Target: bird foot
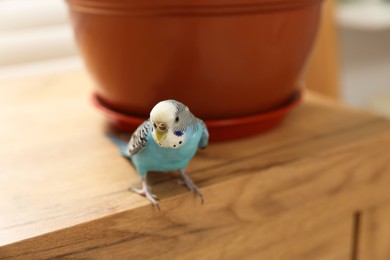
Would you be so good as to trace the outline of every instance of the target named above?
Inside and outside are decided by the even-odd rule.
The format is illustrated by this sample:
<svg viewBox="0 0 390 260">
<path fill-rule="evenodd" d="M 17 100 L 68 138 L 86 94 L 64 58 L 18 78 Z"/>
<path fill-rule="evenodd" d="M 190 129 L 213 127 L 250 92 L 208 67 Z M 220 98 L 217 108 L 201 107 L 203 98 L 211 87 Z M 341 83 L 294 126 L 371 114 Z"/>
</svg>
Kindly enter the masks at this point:
<svg viewBox="0 0 390 260">
<path fill-rule="evenodd" d="M 158 198 L 156 195 L 150 192 L 148 187 L 145 185 L 144 184 L 142 188 L 138 188 L 131 186 L 130 189 L 131 191 L 147 198 L 153 205 L 154 206 L 159 210 L 160 210 L 160 208 L 158 202 L 157 203 Z"/>
<path fill-rule="evenodd" d="M 184 180 L 184 182 L 182 182 L 188 189 L 196 195 L 200 197 L 201 201 L 201 204 L 205 203 L 204 202 L 204 198 L 202 193 L 198 187 L 197 187 L 186 173 L 185 171 L 180 171 L 182 176 Z"/>
</svg>

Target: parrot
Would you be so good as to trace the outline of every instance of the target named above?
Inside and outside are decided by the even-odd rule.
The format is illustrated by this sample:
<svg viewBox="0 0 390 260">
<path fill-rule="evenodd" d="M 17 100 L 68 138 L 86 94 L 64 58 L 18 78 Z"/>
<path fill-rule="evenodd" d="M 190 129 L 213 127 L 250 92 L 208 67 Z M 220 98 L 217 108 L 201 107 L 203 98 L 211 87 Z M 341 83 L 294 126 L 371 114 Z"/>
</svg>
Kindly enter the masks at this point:
<svg viewBox="0 0 390 260">
<path fill-rule="evenodd" d="M 150 113 L 150 117 L 140 125 L 131 136 L 128 144 L 116 137 L 110 136 L 111 140 L 120 148 L 120 153 L 125 157 L 130 159 L 141 179 L 142 188 L 130 187 L 131 191 L 145 197 L 159 210 L 158 197 L 152 193 L 147 183 L 147 176 L 148 172 L 164 172 L 179 171 L 188 189 L 195 194 L 200 197 L 202 205 L 204 201 L 203 194 L 191 179 L 187 173 L 186 168 L 189 163 L 199 148 L 204 149 L 207 147 L 209 139 L 209 133 L 206 125 L 203 121 L 192 114 L 187 106 L 176 100 L 171 99 L 158 102 L 152 109 Z"/>
</svg>

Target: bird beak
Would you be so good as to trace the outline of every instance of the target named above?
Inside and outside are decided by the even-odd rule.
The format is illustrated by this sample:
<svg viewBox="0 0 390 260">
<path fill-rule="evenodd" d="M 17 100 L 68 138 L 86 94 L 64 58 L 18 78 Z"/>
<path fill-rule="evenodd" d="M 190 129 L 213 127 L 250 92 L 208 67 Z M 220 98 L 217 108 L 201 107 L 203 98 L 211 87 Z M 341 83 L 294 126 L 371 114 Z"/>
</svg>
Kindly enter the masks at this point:
<svg viewBox="0 0 390 260">
<path fill-rule="evenodd" d="M 159 143 L 161 143 L 165 138 L 167 134 L 168 128 L 167 124 L 165 123 L 156 123 L 156 128 L 155 126 L 156 134 L 156 138 Z"/>
<path fill-rule="evenodd" d="M 165 139 L 167 132 L 168 131 L 161 132 L 160 130 L 156 129 L 156 137 L 158 142 L 160 143 Z"/>
</svg>

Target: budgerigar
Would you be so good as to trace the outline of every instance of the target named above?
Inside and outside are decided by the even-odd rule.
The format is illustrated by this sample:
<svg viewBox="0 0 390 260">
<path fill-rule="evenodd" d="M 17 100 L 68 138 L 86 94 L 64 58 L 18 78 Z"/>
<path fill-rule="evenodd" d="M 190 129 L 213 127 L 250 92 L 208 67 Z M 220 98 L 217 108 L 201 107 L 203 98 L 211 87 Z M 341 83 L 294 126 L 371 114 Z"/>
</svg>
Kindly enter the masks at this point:
<svg viewBox="0 0 390 260">
<path fill-rule="evenodd" d="M 159 209 L 156 195 L 152 194 L 147 184 L 147 173 L 152 171 L 165 172 L 178 170 L 183 178 L 184 182 L 188 189 L 198 195 L 203 203 L 203 196 L 198 187 L 195 185 L 186 172 L 186 167 L 195 154 L 198 148 L 204 149 L 208 145 L 209 134 L 206 126 L 204 122 L 193 115 L 187 106 L 175 100 L 166 100 L 158 103 L 150 112 L 150 118 L 140 125 L 132 135 L 129 142 L 126 150 L 122 150 L 122 154 L 130 158 L 141 178 L 142 184 L 142 188 L 131 187 L 132 191 L 146 197 L 154 205 Z"/>
</svg>

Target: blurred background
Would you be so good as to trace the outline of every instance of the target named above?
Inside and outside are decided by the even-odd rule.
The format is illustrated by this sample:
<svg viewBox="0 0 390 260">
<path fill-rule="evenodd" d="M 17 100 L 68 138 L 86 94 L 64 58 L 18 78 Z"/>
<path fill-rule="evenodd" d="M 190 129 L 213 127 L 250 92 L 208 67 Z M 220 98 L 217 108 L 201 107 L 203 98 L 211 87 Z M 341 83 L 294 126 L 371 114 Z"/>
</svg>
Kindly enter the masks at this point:
<svg viewBox="0 0 390 260">
<path fill-rule="evenodd" d="M 390 117 L 390 0 L 339 0 L 330 6 L 330 16 L 335 27 L 336 63 L 335 68 L 338 72 L 336 77 L 339 85 L 340 99 L 345 103 L 352 106 Z M 70 25 L 64 0 L 0 0 L 0 79 L 10 78 L 58 71 L 75 68 L 82 68 L 83 64 L 77 52 Z M 315 78 L 310 80 L 310 85 L 322 84 L 318 81 L 327 81 L 327 79 Z M 321 70 L 321 64 L 317 65 L 317 70 Z M 325 50 L 323 55 L 327 55 Z"/>
</svg>

